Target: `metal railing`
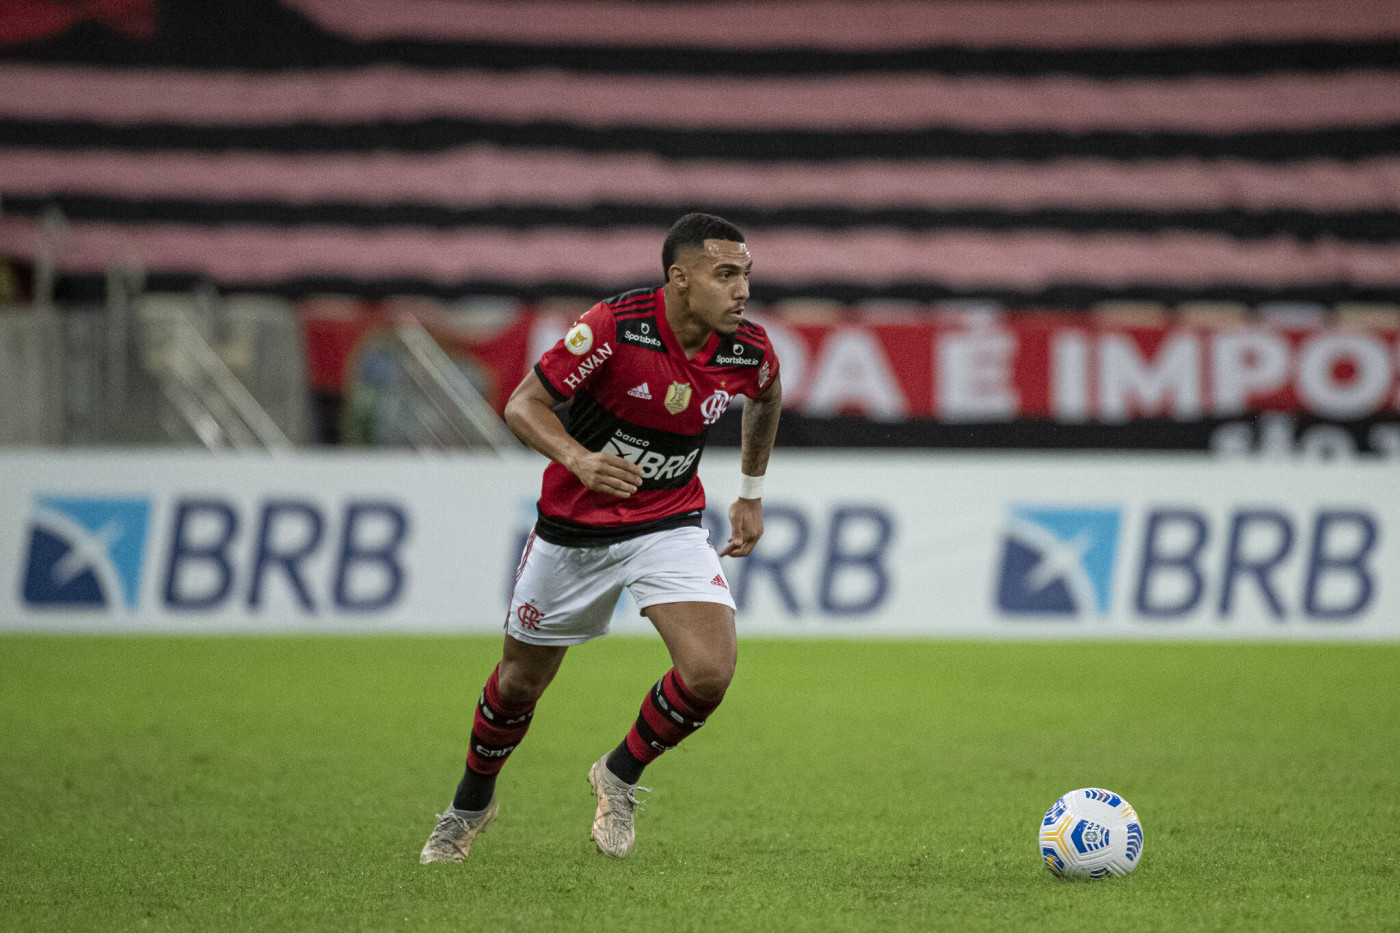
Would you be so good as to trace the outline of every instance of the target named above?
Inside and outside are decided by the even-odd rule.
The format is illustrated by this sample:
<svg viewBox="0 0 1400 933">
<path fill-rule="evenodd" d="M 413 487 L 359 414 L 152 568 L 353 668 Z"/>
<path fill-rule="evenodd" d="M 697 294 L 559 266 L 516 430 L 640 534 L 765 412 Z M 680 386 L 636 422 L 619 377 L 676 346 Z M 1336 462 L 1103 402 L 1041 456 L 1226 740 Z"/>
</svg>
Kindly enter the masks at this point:
<svg viewBox="0 0 1400 933">
<path fill-rule="evenodd" d="M 518 449 L 519 444 L 469 379 L 418 321 L 406 317 L 396 324 L 394 334 L 404 351 L 401 357 L 407 375 L 437 417 L 437 422 L 449 432 L 449 437 L 438 436 L 444 446 L 485 447 L 497 452 Z"/>
<path fill-rule="evenodd" d="M 418 450 L 458 448 L 485 449 L 501 453 L 520 447 L 484 396 L 476 381 L 485 381 L 485 374 L 469 359 L 453 359 L 415 318 L 405 313 L 389 327 L 363 340 L 351 361 L 341 436 L 346 443 L 370 446 L 407 447 Z"/>
<path fill-rule="evenodd" d="M 204 447 L 212 450 L 221 448 L 278 450 L 291 449 L 292 442 L 194 325 L 187 310 L 175 307 L 159 315 L 143 316 L 143 353 L 146 372 L 154 377 L 162 398 Z"/>
<path fill-rule="evenodd" d="M 57 309 L 53 296 L 67 237 L 67 222 L 55 207 L 44 213 L 35 252 L 34 306 L 0 310 L 0 445 L 196 444 L 209 448 L 284 450 L 310 440 L 310 393 L 301 328 L 290 305 L 275 298 L 218 295 L 209 287 L 186 294 L 145 294 L 143 274 L 135 260 L 115 264 L 108 272 L 105 307 Z M 360 350 L 378 364 L 373 379 L 360 380 L 364 430 L 357 433 L 361 442 L 428 449 L 469 447 L 505 451 L 519 446 L 469 375 L 471 363 L 453 361 L 416 319 L 406 315 Z"/>
</svg>

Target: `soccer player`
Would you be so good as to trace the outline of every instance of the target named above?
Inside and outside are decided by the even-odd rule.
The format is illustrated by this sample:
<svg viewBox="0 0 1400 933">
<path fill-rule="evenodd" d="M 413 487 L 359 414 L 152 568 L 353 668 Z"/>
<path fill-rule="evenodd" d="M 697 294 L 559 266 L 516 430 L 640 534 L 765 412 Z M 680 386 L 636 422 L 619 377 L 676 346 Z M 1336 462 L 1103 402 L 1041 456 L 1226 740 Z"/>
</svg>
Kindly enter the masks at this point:
<svg viewBox="0 0 1400 933">
<path fill-rule="evenodd" d="M 762 327 L 744 318 L 752 261 L 741 231 L 717 216 L 695 213 L 680 218 L 667 234 L 662 251 L 664 287 L 632 291 L 592 306 L 514 389 L 504 413 L 515 436 L 553 461 L 545 467 L 537 523 L 524 548 L 508 615 L 502 659 L 488 678 L 475 711 L 464 777 L 421 852 L 422 863 L 464 860 L 475 836 L 497 816 L 496 776 L 528 730 L 536 703 L 556 674 L 568 648 L 603 636 L 624 586 L 664 640 L 673 665 L 644 695 L 638 715 L 620 743 L 592 764 L 587 776 L 598 800 L 591 834 L 601 852 L 620 859 L 633 847 L 638 780 L 648 764 L 701 727 L 723 699 L 734 672 L 737 655 L 734 604 L 718 557 L 749 555 L 763 532 L 762 484 L 780 416 L 781 392 L 777 358 Z M 741 486 L 729 513 L 732 535 L 717 555 L 700 523 L 705 495 L 696 471 L 706 435 L 735 395 L 748 397 L 742 416 Z M 569 402 L 567 428 L 553 409 Z"/>
</svg>

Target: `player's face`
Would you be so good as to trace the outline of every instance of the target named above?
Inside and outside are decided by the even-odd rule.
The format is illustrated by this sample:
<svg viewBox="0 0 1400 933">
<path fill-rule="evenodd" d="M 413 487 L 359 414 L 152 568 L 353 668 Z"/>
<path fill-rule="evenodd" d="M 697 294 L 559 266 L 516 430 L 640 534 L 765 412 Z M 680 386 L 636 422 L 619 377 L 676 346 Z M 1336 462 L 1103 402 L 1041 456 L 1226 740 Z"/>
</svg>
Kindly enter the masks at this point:
<svg viewBox="0 0 1400 933">
<path fill-rule="evenodd" d="M 690 312 L 710 329 L 726 335 L 736 331 L 742 318 L 749 295 L 749 283 L 752 261 L 747 247 L 744 243 L 726 240 L 709 239 L 704 241 L 704 251 L 696 251 L 689 257 L 686 295 Z"/>
</svg>

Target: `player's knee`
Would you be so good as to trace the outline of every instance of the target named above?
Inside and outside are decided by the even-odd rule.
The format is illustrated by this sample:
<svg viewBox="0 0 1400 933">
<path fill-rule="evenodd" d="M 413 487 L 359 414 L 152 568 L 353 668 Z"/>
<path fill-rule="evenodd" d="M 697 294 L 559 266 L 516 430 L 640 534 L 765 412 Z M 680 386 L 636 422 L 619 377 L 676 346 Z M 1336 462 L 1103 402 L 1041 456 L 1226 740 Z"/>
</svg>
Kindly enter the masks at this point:
<svg viewBox="0 0 1400 933">
<path fill-rule="evenodd" d="M 718 703 L 724 696 L 734 676 L 735 665 L 732 659 L 715 658 L 689 665 L 686 671 L 681 672 L 687 690 L 697 698 L 708 703 Z"/>
<path fill-rule="evenodd" d="M 537 702 L 544 692 L 550 681 L 549 676 L 520 665 L 510 665 L 503 663 L 498 670 L 497 688 L 503 703 L 513 707 Z"/>
</svg>

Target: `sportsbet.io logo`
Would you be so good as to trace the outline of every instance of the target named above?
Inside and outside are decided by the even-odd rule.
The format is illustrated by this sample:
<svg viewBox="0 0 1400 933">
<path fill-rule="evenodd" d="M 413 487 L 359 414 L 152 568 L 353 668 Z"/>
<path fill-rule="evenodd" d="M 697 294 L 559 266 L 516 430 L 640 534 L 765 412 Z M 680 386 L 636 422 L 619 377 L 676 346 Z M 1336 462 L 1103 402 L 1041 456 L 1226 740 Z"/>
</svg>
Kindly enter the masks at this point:
<svg viewBox="0 0 1400 933">
<path fill-rule="evenodd" d="M 99 498 L 38 495 L 30 524 L 29 548 L 22 584 L 22 599 L 34 608 L 73 609 L 135 609 L 140 592 L 141 571 L 151 511 L 149 498 Z"/>
<path fill-rule="evenodd" d="M 1103 617 L 1109 611 L 1114 563 L 1121 521 L 1119 509 L 1013 507 L 1004 540 L 997 589 L 997 607 L 1010 614 L 1076 617 L 1092 611 Z"/>
</svg>

